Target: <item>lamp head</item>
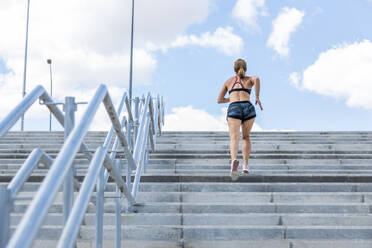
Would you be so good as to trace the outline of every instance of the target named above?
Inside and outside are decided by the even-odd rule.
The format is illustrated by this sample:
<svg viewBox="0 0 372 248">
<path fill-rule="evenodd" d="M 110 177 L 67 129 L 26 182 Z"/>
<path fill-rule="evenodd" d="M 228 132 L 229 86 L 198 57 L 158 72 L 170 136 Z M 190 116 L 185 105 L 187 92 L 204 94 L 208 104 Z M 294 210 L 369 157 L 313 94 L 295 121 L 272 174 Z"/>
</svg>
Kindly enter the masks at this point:
<svg viewBox="0 0 372 248">
<path fill-rule="evenodd" d="M 52 60 L 51 59 L 47 59 L 47 63 L 50 64 L 52 63 Z"/>
</svg>

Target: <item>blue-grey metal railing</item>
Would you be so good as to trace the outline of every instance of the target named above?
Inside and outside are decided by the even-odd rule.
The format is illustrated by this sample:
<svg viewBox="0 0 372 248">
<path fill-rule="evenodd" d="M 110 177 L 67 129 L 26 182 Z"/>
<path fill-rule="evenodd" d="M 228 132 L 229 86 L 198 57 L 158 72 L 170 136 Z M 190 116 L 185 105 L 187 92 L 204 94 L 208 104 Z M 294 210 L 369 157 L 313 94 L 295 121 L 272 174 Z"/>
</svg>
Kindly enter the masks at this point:
<svg viewBox="0 0 372 248">
<path fill-rule="evenodd" d="M 64 187 L 64 209 L 65 223 L 62 234 L 59 240 L 58 247 L 72 247 L 75 242 L 82 220 L 90 199 L 96 200 L 97 219 L 96 224 L 96 247 L 102 247 L 103 227 L 103 208 L 104 188 L 110 174 L 116 184 L 116 191 L 117 197 L 125 197 L 128 203 L 128 211 L 134 205 L 142 170 L 147 164 L 149 153 L 148 141 L 152 150 L 154 150 L 156 136 L 161 134 L 161 127 L 164 123 L 164 105 L 163 98 L 158 97 L 154 99 L 148 94 L 143 104 L 139 105 L 139 98 L 134 98 L 134 116 L 132 112 L 129 98 L 125 92 L 116 112 L 106 86 L 100 85 L 96 92 L 78 125 L 73 128 L 64 143 L 59 153 L 54 161 L 39 149 L 34 151 L 22 167 L 25 172 L 18 172 L 17 187 L 25 182 L 33 169 L 39 162 L 49 165 L 50 169 L 16 230 L 9 242 L 7 247 L 30 247 L 61 185 L 69 183 L 70 187 Z M 38 85 L 0 124 L 0 137 L 4 135 L 38 98 L 44 102 L 62 125 L 67 124 L 68 120 L 68 111 L 64 117 L 43 88 Z M 107 136 L 103 145 L 97 148 L 93 156 L 83 141 L 89 126 L 99 106 L 102 101 L 104 105 L 112 123 L 112 127 Z M 90 162 L 87 174 L 81 186 L 77 199 L 72 207 L 73 195 L 72 181 L 73 177 L 73 167 L 72 162 L 78 151 L 84 152 Z M 120 216 L 121 212 L 120 199 L 116 198 L 116 234 L 115 247 L 120 247 L 121 237 L 121 229 Z M 12 199 L 15 194 L 10 194 L 11 190 L 0 188 L 0 204 L 4 204 L 11 210 Z M 9 235 L 9 216 L 4 216 L 4 225 L 0 224 L 0 240 L 6 245 Z M 122 179 L 121 169 L 124 164 L 122 160 L 115 159 L 119 143 L 126 160 L 126 182 Z M 118 119 L 125 105 L 127 111 L 121 122 Z M 92 197 L 94 185 L 97 180 L 97 197 Z M 131 184 L 131 170 L 136 170 L 133 186 Z M 109 155 L 109 148 L 115 132 L 116 138 Z M 139 111 L 142 112 L 138 122 Z M 4 215 L 0 214 L 0 219 Z"/>
<path fill-rule="evenodd" d="M 0 189 L 0 207 L 2 211 L 0 211 L 0 247 L 5 247 L 8 241 L 10 235 L 9 218 L 13 205 L 14 200 L 15 200 L 20 189 L 29 176 L 39 163 L 42 163 L 48 167 L 53 162 L 52 158 L 40 149 L 36 148 L 31 153 L 15 176 L 11 181 L 7 187 L 1 186 Z M 52 100 L 45 89 L 41 86 L 37 86 L 5 117 L 0 123 L 0 138 L 4 136 L 15 124 L 34 103 L 37 99 L 44 103 L 52 103 L 47 105 L 50 111 L 60 123 L 63 127 L 65 124 L 64 115 Z"/>
<path fill-rule="evenodd" d="M 74 119 L 74 113 L 76 110 L 76 104 L 73 97 L 65 97 L 65 104 L 62 103 L 54 102 L 45 89 L 41 86 L 36 86 L 0 123 L 0 138 L 4 136 L 36 101 L 38 98 L 40 104 L 45 105 L 65 129 L 65 139 L 73 127 Z M 0 209 L 4 209 L 4 211 L 0 211 L 0 247 L 4 247 L 8 240 L 10 235 L 9 220 L 9 216 L 14 200 L 20 199 L 17 195 L 19 190 L 39 163 L 42 163 L 48 167 L 53 161 L 51 157 L 46 154 L 43 150 L 36 148 L 28 157 L 15 176 L 11 181 L 7 187 L 1 186 L 2 197 L 0 197 Z M 73 199 L 72 197 L 74 188 L 79 189 L 79 182 L 73 178 L 69 178 L 64 184 L 64 194 L 63 211 L 66 219 L 72 204 Z M 90 161 L 92 157 L 86 144 L 82 143 L 80 149 L 86 156 Z M 65 116 L 62 112 L 57 106 L 57 105 L 64 104 Z"/>
</svg>

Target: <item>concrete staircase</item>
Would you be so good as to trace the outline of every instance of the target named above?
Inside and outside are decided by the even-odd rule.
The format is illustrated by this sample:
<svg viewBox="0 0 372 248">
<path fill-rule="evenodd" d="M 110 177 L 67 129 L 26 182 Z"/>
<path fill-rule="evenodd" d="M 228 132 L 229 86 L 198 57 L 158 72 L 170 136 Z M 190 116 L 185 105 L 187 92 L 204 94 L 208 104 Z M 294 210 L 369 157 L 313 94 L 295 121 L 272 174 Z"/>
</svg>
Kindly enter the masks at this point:
<svg viewBox="0 0 372 248">
<path fill-rule="evenodd" d="M 137 197 L 139 205 L 135 207 L 135 213 L 125 213 L 123 205 L 122 222 L 123 247 L 251 247 L 269 248 L 282 247 L 289 248 L 308 247 L 367 248 L 372 246 L 372 132 L 268 132 L 252 133 L 253 150 L 249 162 L 251 171 L 251 175 L 242 175 L 237 182 L 231 182 L 229 175 L 228 135 L 224 132 L 165 132 L 157 141 L 157 151 L 150 156 L 150 163 L 141 180 L 140 191 Z M 11 132 L 0 140 L 0 182 L 7 185 L 33 148 L 40 147 L 52 156 L 56 155 L 63 141 L 63 132 Z M 33 247 L 55 247 L 57 238 L 61 232 L 62 222 L 62 193 L 59 193 Z M 21 199 L 16 201 L 11 219 L 12 229 L 16 227 L 47 171 L 41 167 L 32 176 L 20 194 Z M 95 205 L 90 204 L 80 231 L 77 247 L 94 247 L 95 223 Z M 106 198 L 105 207 L 104 247 L 113 247 L 115 228 L 114 202 L 112 198 Z M 105 132 L 92 132 L 87 135 L 86 142 L 92 150 L 103 143 Z M 82 181 L 88 162 L 79 154 L 75 162 L 78 172 L 78 179 Z M 111 181 L 107 186 L 106 191 L 114 191 L 114 185 Z"/>
</svg>

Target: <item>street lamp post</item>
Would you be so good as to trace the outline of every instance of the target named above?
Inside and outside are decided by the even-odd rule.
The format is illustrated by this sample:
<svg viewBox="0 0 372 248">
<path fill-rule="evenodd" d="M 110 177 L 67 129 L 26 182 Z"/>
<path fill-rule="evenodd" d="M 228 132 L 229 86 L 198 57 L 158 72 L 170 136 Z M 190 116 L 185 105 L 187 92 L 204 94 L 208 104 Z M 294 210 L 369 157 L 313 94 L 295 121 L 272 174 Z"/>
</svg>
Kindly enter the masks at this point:
<svg viewBox="0 0 372 248">
<path fill-rule="evenodd" d="M 26 33 L 25 50 L 24 67 L 23 84 L 22 97 L 24 98 L 26 94 L 26 78 L 27 60 L 28 42 L 28 36 L 29 18 L 29 12 L 30 0 L 27 0 L 27 14 L 26 29 Z M 24 115 L 23 113 L 21 120 L 21 131 L 24 131 Z"/>
<path fill-rule="evenodd" d="M 130 52 L 130 65 L 129 82 L 129 93 L 130 105 L 132 101 L 132 82 L 133 58 L 133 42 L 134 24 L 134 0 L 132 0 L 132 11 L 131 28 L 131 35 Z"/>
<path fill-rule="evenodd" d="M 52 61 L 51 59 L 47 59 L 47 63 L 49 64 L 50 74 L 50 94 L 52 98 L 53 96 L 53 92 L 52 77 L 52 68 L 51 63 L 52 65 Z M 49 130 L 51 133 L 52 125 L 52 114 L 50 111 L 49 115 L 50 113 L 49 124 Z"/>
</svg>

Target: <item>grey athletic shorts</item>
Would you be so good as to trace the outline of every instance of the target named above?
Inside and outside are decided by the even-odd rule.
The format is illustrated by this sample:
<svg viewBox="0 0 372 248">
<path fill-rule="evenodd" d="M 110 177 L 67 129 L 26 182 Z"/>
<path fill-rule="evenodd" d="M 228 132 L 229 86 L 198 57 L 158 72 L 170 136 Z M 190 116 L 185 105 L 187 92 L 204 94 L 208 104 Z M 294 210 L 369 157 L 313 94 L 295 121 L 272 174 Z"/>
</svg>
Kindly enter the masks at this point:
<svg viewBox="0 0 372 248">
<path fill-rule="evenodd" d="M 228 117 L 232 118 L 239 119 L 243 122 L 247 120 L 249 120 L 256 117 L 256 114 L 254 105 L 249 101 L 241 101 L 239 102 L 234 102 L 229 105 L 227 112 L 227 119 Z"/>
</svg>

